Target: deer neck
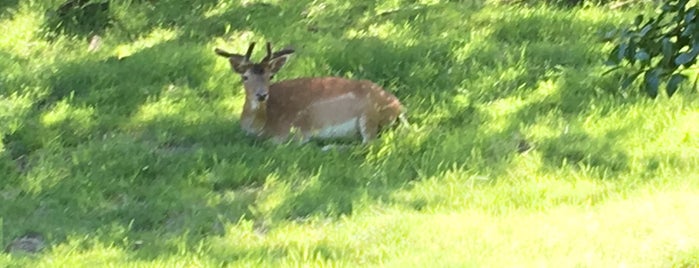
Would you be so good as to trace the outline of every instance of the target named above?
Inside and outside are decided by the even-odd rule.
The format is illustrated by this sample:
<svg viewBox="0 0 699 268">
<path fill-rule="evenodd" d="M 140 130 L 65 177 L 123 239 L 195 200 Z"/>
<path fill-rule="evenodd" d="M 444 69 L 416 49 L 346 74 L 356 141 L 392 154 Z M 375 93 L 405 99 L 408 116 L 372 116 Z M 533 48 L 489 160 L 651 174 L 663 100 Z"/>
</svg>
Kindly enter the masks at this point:
<svg viewBox="0 0 699 268">
<path fill-rule="evenodd" d="M 265 125 L 267 120 L 267 103 L 265 102 L 260 103 L 256 100 L 246 99 L 241 117 L 241 125 L 244 130 L 250 134 L 253 134 L 259 136 L 263 134 Z"/>
</svg>

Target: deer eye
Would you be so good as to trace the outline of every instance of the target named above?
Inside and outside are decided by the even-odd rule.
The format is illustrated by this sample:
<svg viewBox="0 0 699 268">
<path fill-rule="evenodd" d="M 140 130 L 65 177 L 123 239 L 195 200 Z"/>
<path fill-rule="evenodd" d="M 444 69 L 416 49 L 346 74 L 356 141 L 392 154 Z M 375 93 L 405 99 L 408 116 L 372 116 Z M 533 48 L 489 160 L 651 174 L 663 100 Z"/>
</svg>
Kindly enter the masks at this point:
<svg viewBox="0 0 699 268">
<path fill-rule="evenodd" d="M 244 75 L 243 74 L 242 79 L 243 81 L 247 81 L 248 80 L 248 76 Z"/>
<path fill-rule="evenodd" d="M 272 74 L 271 76 L 270 74 L 270 79 L 273 79 L 274 78 L 274 74 Z"/>
</svg>

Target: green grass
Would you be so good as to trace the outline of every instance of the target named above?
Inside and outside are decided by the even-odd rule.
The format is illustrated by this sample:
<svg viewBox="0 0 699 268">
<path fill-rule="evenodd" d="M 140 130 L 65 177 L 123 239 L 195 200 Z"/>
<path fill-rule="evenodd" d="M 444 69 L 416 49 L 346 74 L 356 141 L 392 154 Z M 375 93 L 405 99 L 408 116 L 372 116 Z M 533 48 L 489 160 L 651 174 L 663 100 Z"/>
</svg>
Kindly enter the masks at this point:
<svg viewBox="0 0 699 268">
<path fill-rule="evenodd" d="M 699 265 L 699 213 L 699 99 L 687 85 L 676 97 L 649 100 L 636 89 L 619 90 L 619 76 L 603 76 L 605 55 L 613 45 L 602 41 L 602 34 L 631 21 L 636 14 L 651 11 L 643 5 L 611 12 L 605 5 L 569 8 L 449 1 L 196 1 L 114 1 L 109 9 L 110 25 L 95 16 L 79 25 L 52 12 L 64 1 L 31 0 L 0 3 L 0 214 L 2 247 L 30 230 L 44 235 L 47 248 L 39 254 L 0 253 L 0 267 L 95 267 L 106 266 L 171 267 L 321 266 L 552 267 L 690 267 Z M 276 145 L 247 137 L 237 124 L 243 95 L 238 79 L 212 50 L 217 46 L 242 52 L 250 41 L 269 41 L 280 47 L 290 44 L 299 50 L 277 79 L 305 76 L 336 75 L 374 80 L 402 99 L 414 129 L 393 129 L 368 146 L 354 145 L 349 150 L 322 152 L 318 143 Z M 88 40 L 96 32 L 104 42 L 97 52 L 87 52 Z M 517 146 L 524 139 L 533 149 L 518 154 Z"/>
</svg>

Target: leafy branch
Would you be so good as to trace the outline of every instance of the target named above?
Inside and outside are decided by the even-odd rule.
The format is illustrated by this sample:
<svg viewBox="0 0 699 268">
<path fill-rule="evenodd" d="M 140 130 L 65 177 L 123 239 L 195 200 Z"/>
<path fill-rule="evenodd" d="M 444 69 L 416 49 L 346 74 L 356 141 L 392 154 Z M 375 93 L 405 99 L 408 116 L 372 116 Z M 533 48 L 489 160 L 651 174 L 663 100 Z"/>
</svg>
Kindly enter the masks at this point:
<svg viewBox="0 0 699 268">
<path fill-rule="evenodd" d="M 699 53 L 699 27 L 698 23 L 699 11 L 696 4 L 688 6 L 689 0 L 668 0 L 662 6 L 658 16 L 646 19 L 644 15 L 638 15 L 631 26 L 622 30 L 616 46 L 612 50 L 608 56 L 607 63 L 612 67 L 607 73 L 619 70 L 623 67 L 628 67 L 623 75 L 622 87 L 627 88 L 643 74 L 641 88 L 652 98 L 657 97 L 661 84 L 665 83 L 666 94 L 671 97 L 676 93 L 680 85 L 690 78 L 683 71 L 688 70 L 692 65 L 696 64 Z M 696 78 L 693 87 L 697 85 Z"/>
</svg>

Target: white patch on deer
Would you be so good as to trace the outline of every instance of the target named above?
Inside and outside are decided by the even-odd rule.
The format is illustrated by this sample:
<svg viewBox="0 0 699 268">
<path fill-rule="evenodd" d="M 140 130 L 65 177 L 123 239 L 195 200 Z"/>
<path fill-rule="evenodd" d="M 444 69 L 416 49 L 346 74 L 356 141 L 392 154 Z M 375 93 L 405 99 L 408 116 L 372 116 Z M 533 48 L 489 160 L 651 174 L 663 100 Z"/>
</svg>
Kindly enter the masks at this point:
<svg viewBox="0 0 699 268">
<path fill-rule="evenodd" d="M 357 129 L 359 119 L 355 117 L 339 124 L 327 126 L 323 128 L 318 130 L 315 135 L 320 138 L 336 138 L 347 137 L 355 135 L 358 133 L 358 127 Z"/>
<path fill-rule="evenodd" d="M 259 108 L 259 102 L 257 100 L 253 100 L 251 101 L 250 102 L 250 106 L 251 110 L 255 111 L 256 110 Z"/>
<path fill-rule="evenodd" d="M 353 136 L 359 133 L 358 124 L 360 120 L 358 116 L 353 116 L 354 110 L 356 107 L 354 103 L 356 96 L 354 93 L 350 92 L 345 94 L 340 95 L 333 98 L 315 102 L 307 110 L 313 114 L 321 115 L 316 119 L 326 123 L 313 130 L 313 136 L 321 138 L 337 138 Z M 344 121 L 340 121 L 332 120 L 332 123 L 328 122 L 324 117 L 330 115 L 337 119 L 344 118 Z"/>
</svg>

